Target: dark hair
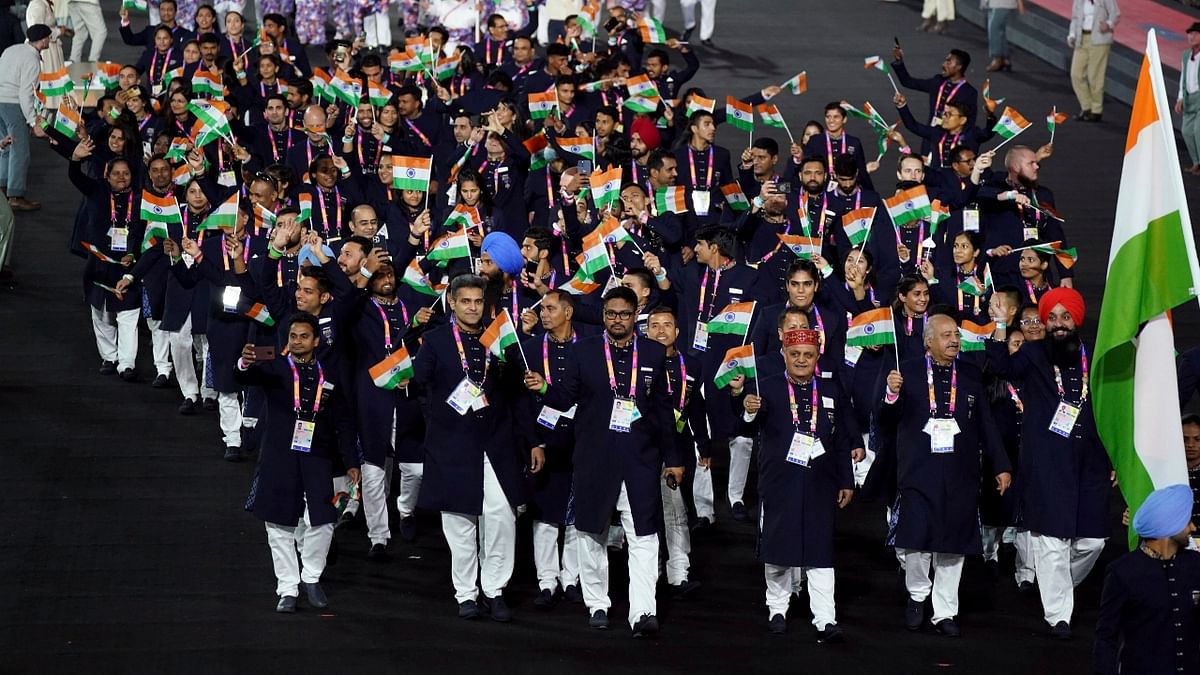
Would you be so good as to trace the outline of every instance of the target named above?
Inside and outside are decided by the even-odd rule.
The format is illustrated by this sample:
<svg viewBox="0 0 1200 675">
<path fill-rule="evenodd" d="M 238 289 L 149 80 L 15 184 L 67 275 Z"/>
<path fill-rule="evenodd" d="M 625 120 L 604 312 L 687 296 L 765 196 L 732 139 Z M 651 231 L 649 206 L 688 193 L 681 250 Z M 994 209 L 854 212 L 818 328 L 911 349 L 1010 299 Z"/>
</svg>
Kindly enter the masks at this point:
<svg viewBox="0 0 1200 675">
<path fill-rule="evenodd" d="M 276 66 L 277 70 L 282 68 L 282 59 L 275 54 L 261 54 L 255 62 L 260 65 L 263 60 L 269 61 Z"/>
<path fill-rule="evenodd" d="M 441 36 L 443 40 L 443 46 L 449 39 L 449 32 L 445 27 L 438 25 L 430 28 L 428 32 L 429 36 L 431 36 L 435 33 Z"/>
<path fill-rule="evenodd" d="M 782 330 L 787 321 L 787 317 L 796 315 L 803 316 L 807 322 L 807 313 L 801 308 L 788 305 L 779 315 L 777 321 L 777 329 Z"/>
<path fill-rule="evenodd" d="M 1029 302 L 1023 302 L 1018 309 L 1016 315 L 1019 319 L 1025 312 L 1030 311 L 1034 312 L 1040 320 L 1039 308 L 1037 304 Z"/>
<path fill-rule="evenodd" d="M 556 88 L 565 84 L 569 84 L 576 87 L 577 82 L 574 75 L 560 75 L 555 77 L 554 84 L 555 88 Z"/>
<path fill-rule="evenodd" d="M 855 156 L 847 153 L 840 153 L 834 157 L 833 166 L 834 175 L 845 177 L 857 177 L 858 173 L 858 166 Z"/>
<path fill-rule="evenodd" d="M 540 251 L 550 251 L 555 248 L 556 238 L 552 230 L 548 227 L 536 225 L 531 225 L 526 230 L 523 236 L 524 238 L 531 239 L 535 247 Z"/>
<path fill-rule="evenodd" d="M 702 118 L 706 117 L 712 119 L 714 115 L 710 112 L 702 109 L 696 109 L 688 118 L 688 126 L 690 127 L 698 125 Z"/>
<path fill-rule="evenodd" d="M 295 324 L 304 324 L 310 327 L 314 336 L 319 337 L 321 334 L 317 317 L 310 313 L 299 311 L 292 315 L 288 322 L 288 333 Z"/>
<path fill-rule="evenodd" d="M 495 89 L 499 89 L 510 92 L 513 88 L 513 82 L 511 76 L 498 68 L 489 73 L 485 81 L 485 86 L 489 86 Z"/>
<path fill-rule="evenodd" d="M 552 43 L 546 47 L 546 53 L 547 57 L 555 56 L 570 57 L 570 49 L 567 45 L 559 43 Z"/>
<path fill-rule="evenodd" d="M 456 275 L 450 282 L 449 293 L 450 297 L 456 299 L 459 291 L 466 288 L 474 288 L 486 293 L 487 283 L 485 279 L 479 275 L 468 273 Z"/>
<path fill-rule="evenodd" d="M 480 206 L 481 216 L 490 217 L 493 210 L 493 198 L 486 183 L 483 179 L 482 175 L 473 169 L 465 168 L 459 172 L 456 182 L 460 195 L 461 193 L 461 185 L 465 182 L 469 181 L 474 183 L 480 190 L 479 206 Z"/>
<path fill-rule="evenodd" d="M 647 289 L 654 289 L 656 286 L 654 276 L 649 270 L 643 267 L 628 269 L 625 274 L 625 276 L 635 276 Z"/>
<path fill-rule="evenodd" d="M 205 33 L 200 36 L 197 43 L 201 45 L 208 44 L 215 44 L 219 46 L 221 42 L 220 38 L 217 34 L 209 32 L 211 33 Z"/>
<path fill-rule="evenodd" d="M 493 13 L 488 16 L 486 20 L 486 26 L 489 28 L 493 28 L 497 20 L 504 19 L 504 15 L 497 13 Z"/>
<path fill-rule="evenodd" d="M 271 22 L 281 26 L 286 30 L 288 26 L 287 18 L 283 14 L 277 13 L 268 13 L 263 16 L 264 25 L 267 22 Z"/>
<path fill-rule="evenodd" d="M 360 68 L 371 67 L 383 67 L 383 62 L 379 54 L 373 53 L 369 53 L 362 57 L 360 64 Z"/>
<path fill-rule="evenodd" d="M 957 162 L 962 160 L 962 155 L 967 152 L 977 155 L 977 152 L 968 146 L 963 145 L 959 145 L 952 148 L 949 154 L 952 163 Z"/>
<path fill-rule="evenodd" d="M 1029 250 L 1036 254 L 1043 263 L 1050 263 L 1052 258 L 1051 254 L 1031 248 L 1026 249 Z M 1029 247 L 1044 244 L 1040 239 L 1027 239 L 1022 243 L 1022 247 Z"/>
<path fill-rule="evenodd" d="M 824 173 L 826 170 L 825 160 L 815 155 L 813 156 L 805 156 L 801 161 L 798 167 L 798 171 L 802 172 L 805 165 L 812 163 L 817 163 Z"/>
<path fill-rule="evenodd" d="M 320 267 L 311 266 L 302 268 L 300 276 L 314 279 L 317 283 L 319 292 L 324 293 L 332 293 L 332 285 L 326 271 Z"/>
<path fill-rule="evenodd" d="M 287 81 L 289 91 L 294 91 L 308 98 L 312 98 L 313 94 L 313 85 L 309 79 L 300 77 L 293 77 Z"/>
<path fill-rule="evenodd" d="M 959 62 L 964 73 L 969 67 L 971 60 L 970 54 L 963 50 L 955 48 L 949 51 L 950 56 L 954 57 Z"/>
<path fill-rule="evenodd" d="M 161 0 L 160 4 L 160 8 L 163 3 L 170 3 L 172 6 L 177 8 L 177 4 L 176 0 Z"/>
<path fill-rule="evenodd" d="M 984 246 L 984 239 L 982 233 L 978 231 L 965 230 L 954 235 L 956 240 L 959 237 L 965 237 L 975 251 L 982 251 Z"/>
<path fill-rule="evenodd" d="M 810 260 L 801 258 L 796 260 L 790 264 L 786 270 L 784 277 L 785 283 L 791 279 L 794 275 L 800 272 L 808 273 L 819 289 L 822 280 L 822 276 L 815 263 Z"/>
<path fill-rule="evenodd" d="M 595 115 L 603 114 L 615 120 L 620 121 L 620 114 L 617 108 L 612 105 L 602 105 L 595 110 Z"/>
<path fill-rule="evenodd" d="M 407 95 L 411 96 L 419 102 L 421 98 L 421 91 L 416 85 L 406 85 L 396 89 L 395 94 L 397 98 Z"/>
<path fill-rule="evenodd" d="M 701 227 L 694 236 L 697 241 L 704 241 L 717 247 L 719 252 L 726 257 L 732 259 L 736 258 L 737 252 L 736 237 L 732 231 L 718 224 L 712 224 Z"/>
<path fill-rule="evenodd" d="M 771 156 L 779 156 L 779 144 L 771 137 L 761 137 L 754 139 L 751 147 L 764 150 Z"/>
<path fill-rule="evenodd" d="M 548 297 L 552 295 L 560 302 L 573 310 L 576 308 L 576 301 L 574 295 L 562 289 L 551 289 L 542 297 Z"/>
<path fill-rule="evenodd" d="M 1194 413 L 1190 413 L 1183 416 L 1181 420 L 1181 425 L 1200 425 L 1200 416 Z"/>
<path fill-rule="evenodd" d="M 824 106 L 824 112 L 837 111 L 844 118 L 848 116 L 845 110 L 842 106 L 840 102 L 836 101 L 828 103 Z"/>
<path fill-rule="evenodd" d="M 281 102 L 285 109 L 287 108 L 287 101 L 286 94 L 282 94 L 277 92 L 269 94 L 265 97 L 264 102 L 268 104 L 272 100 L 277 100 Z"/>
<path fill-rule="evenodd" d="M 276 217 L 278 218 L 287 215 L 293 215 L 300 216 L 300 211 L 298 207 L 289 205 L 282 208 L 277 212 Z"/>
<path fill-rule="evenodd" d="M 904 295 L 910 292 L 919 285 L 924 284 L 928 288 L 930 283 L 922 276 L 915 274 L 902 276 L 896 287 L 896 307 L 900 306 L 901 302 L 900 296 Z"/>
<path fill-rule="evenodd" d="M 1012 305 L 1020 306 L 1021 294 L 1018 288 L 1012 285 L 1003 285 L 998 287 L 994 288 L 993 295 L 1002 295 L 1007 297 Z"/>
<path fill-rule="evenodd" d="M 374 246 L 371 240 L 359 235 L 354 235 L 347 238 L 343 244 L 343 246 L 350 243 L 354 243 L 360 246 L 364 254 L 369 254 Z"/>
<path fill-rule="evenodd" d="M 654 48 L 646 53 L 643 59 L 643 63 L 650 58 L 658 58 L 665 64 L 670 64 L 670 58 L 668 53 L 665 49 L 659 48 Z"/>
<path fill-rule="evenodd" d="M 624 301 L 636 309 L 638 305 L 636 293 L 633 290 L 623 286 L 616 286 L 603 295 L 603 306 L 607 306 L 611 301 L 616 300 Z"/>
<path fill-rule="evenodd" d="M 648 171 L 662 171 L 666 159 L 675 159 L 672 154 L 661 148 L 656 148 L 650 152 L 647 164 Z"/>
</svg>

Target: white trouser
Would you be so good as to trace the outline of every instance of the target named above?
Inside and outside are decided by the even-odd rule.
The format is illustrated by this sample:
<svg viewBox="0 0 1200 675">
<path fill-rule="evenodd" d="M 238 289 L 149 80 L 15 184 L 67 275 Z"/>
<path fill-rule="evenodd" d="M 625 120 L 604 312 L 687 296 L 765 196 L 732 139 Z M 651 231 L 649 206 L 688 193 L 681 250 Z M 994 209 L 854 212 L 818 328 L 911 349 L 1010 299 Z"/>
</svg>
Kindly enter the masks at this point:
<svg viewBox="0 0 1200 675">
<path fill-rule="evenodd" d="M 396 499 L 396 505 L 399 516 L 402 519 L 412 516 L 415 511 L 423 475 L 423 463 L 412 463 L 403 462 L 395 464 L 400 473 L 400 480 L 399 493 Z"/>
<path fill-rule="evenodd" d="M 240 446 L 242 441 L 241 433 L 242 427 L 242 420 L 241 407 L 236 393 L 230 393 L 218 392 L 217 397 L 218 405 L 219 423 L 222 433 L 225 446 Z"/>
<path fill-rule="evenodd" d="M 694 28 L 696 24 L 695 15 L 695 8 L 698 2 L 701 7 L 700 36 L 702 40 L 710 39 L 714 31 L 716 0 L 680 0 L 681 9 L 684 19 L 684 29 Z"/>
<path fill-rule="evenodd" d="M 903 569 L 905 564 L 905 550 L 900 547 L 894 547 L 894 552 L 901 569 Z M 892 521 L 893 511 L 892 507 L 889 506 L 885 508 L 885 526 L 889 527 Z"/>
<path fill-rule="evenodd" d="M 184 398 L 198 401 L 201 397 L 205 399 L 216 398 L 216 392 L 203 382 L 203 365 L 198 374 L 197 363 L 204 364 L 208 357 L 208 342 L 205 335 L 193 335 L 192 330 L 192 321 L 190 315 L 178 331 L 168 332 L 171 360 L 173 364 L 180 390 Z"/>
<path fill-rule="evenodd" d="M 906 550 L 904 563 L 906 575 L 906 587 L 912 600 L 922 602 L 932 594 L 933 615 L 932 620 L 935 624 L 943 620 L 954 618 L 958 612 L 958 592 L 965 556 L 956 554 Z"/>
<path fill-rule="evenodd" d="M 954 0 L 924 0 L 921 16 L 924 18 L 936 18 L 937 21 L 953 21 L 955 18 L 955 7 Z"/>
<path fill-rule="evenodd" d="M 664 530 L 663 534 L 667 551 L 667 560 L 665 566 L 668 583 L 672 585 L 678 585 L 688 581 L 690 564 L 689 555 L 691 550 L 690 535 L 687 512 L 680 489 L 669 489 L 665 479 L 660 479 L 663 508 Z"/>
<path fill-rule="evenodd" d="M 369 540 L 372 545 L 379 544 L 387 545 L 390 538 L 390 533 L 387 506 L 387 491 L 390 460 L 385 460 L 385 466 L 381 467 L 367 462 L 361 464 L 362 483 L 361 487 L 362 503 L 365 514 Z"/>
<path fill-rule="evenodd" d="M 388 13 L 385 11 L 379 13 L 371 14 L 364 17 L 363 22 L 363 26 L 366 37 L 366 43 L 369 47 L 390 46 L 392 39 Z"/>
<path fill-rule="evenodd" d="M 443 531 L 451 552 L 452 576 L 457 603 L 477 600 L 480 582 L 485 596 L 492 598 L 501 595 L 512 574 L 515 550 L 515 511 L 510 505 L 486 454 L 483 463 L 483 512 L 481 516 L 447 512 L 442 513 Z"/>
<path fill-rule="evenodd" d="M 134 368 L 138 349 L 138 323 L 141 309 L 131 309 L 114 312 L 91 307 L 91 316 L 97 347 L 102 360 L 117 363 L 118 370 L 122 371 Z"/>
<path fill-rule="evenodd" d="M 696 472 L 693 477 L 692 486 L 692 497 L 697 517 L 706 519 L 711 523 L 715 522 L 715 500 L 711 470 L 701 465 L 697 462 Z M 700 460 L 700 455 L 696 451 L 696 459 Z"/>
<path fill-rule="evenodd" d="M 637 536 L 626 487 L 623 482 L 616 505 L 625 531 L 629 560 L 629 609 L 628 620 L 631 627 L 644 615 L 656 615 L 655 589 L 658 577 L 659 540 L 657 534 Z M 606 532 L 599 534 L 580 532 L 578 537 L 582 594 L 589 612 L 608 610 L 611 606 L 609 595 L 609 567 Z"/>
<path fill-rule="evenodd" d="M 856 487 L 862 487 L 876 456 L 875 450 L 870 446 L 869 439 L 869 433 L 862 433 L 863 443 L 862 447 L 865 449 L 865 456 L 863 460 L 857 463 L 852 463 L 852 469 Z"/>
<path fill-rule="evenodd" d="M 810 610 L 813 615 L 812 623 L 819 630 L 836 623 L 835 596 L 835 574 L 833 568 L 809 568 L 792 567 L 764 564 L 764 573 L 766 584 L 766 602 L 769 612 L 769 618 L 777 614 L 786 616 L 793 588 L 793 580 L 807 574 L 809 582 Z"/>
<path fill-rule="evenodd" d="M 1090 572 L 1104 547 L 1106 540 L 1099 538 L 1086 538 L 1064 539 L 1031 532 L 1032 553 L 1036 576 L 1046 621 L 1051 626 L 1064 621 L 1070 624 L 1074 603 L 1073 590 Z"/>
<path fill-rule="evenodd" d="M 217 25 L 224 26 L 226 14 L 230 11 L 234 11 L 240 14 L 243 12 L 245 0 L 218 0 L 213 3 L 217 16 Z"/>
<path fill-rule="evenodd" d="M 172 370 L 170 336 L 166 331 L 161 330 L 161 320 L 148 318 L 147 322 L 152 340 L 152 355 L 157 375 L 170 376 Z"/>
<path fill-rule="evenodd" d="M 318 583 L 324 568 L 334 529 L 333 524 L 310 526 L 307 507 L 299 523 L 293 527 L 284 526 L 268 522 L 265 523 L 268 543 L 271 552 L 277 584 L 277 596 L 298 596 L 298 583 Z"/>
<path fill-rule="evenodd" d="M 578 532 L 573 525 L 562 526 L 563 538 L 560 564 L 559 543 L 560 525 L 535 520 L 532 525 L 534 560 L 540 590 L 555 591 L 561 583 L 562 589 L 579 583 L 579 565 Z"/>
<path fill-rule="evenodd" d="M 1014 571 L 1015 580 L 1017 584 L 1024 582 L 1033 582 L 1036 578 L 1034 567 L 1034 560 L 1032 552 L 1032 541 L 1030 532 L 1023 528 L 1009 528 L 1016 530 L 1013 542 L 1015 550 Z"/>
<path fill-rule="evenodd" d="M 82 60 L 83 46 L 90 36 L 92 41 L 90 47 L 88 61 L 93 62 L 98 61 L 107 36 L 107 28 L 99 4 L 72 2 L 69 8 L 73 26 L 76 32 L 72 40 L 70 56 L 71 61 L 78 62 Z"/>
<path fill-rule="evenodd" d="M 666 11 L 666 0 L 651 0 L 650 5 L 650 15 L 655 19 L 661 22 L 665 21 Z"/>
<path fill-rule="evenodd" d="M 753 439 L 742 436 L 729 439 L 730 464 L 727 494 L 730 505 L 740 502 L 744 503 L 743 498 L 753 451 Z"/>
</svg>

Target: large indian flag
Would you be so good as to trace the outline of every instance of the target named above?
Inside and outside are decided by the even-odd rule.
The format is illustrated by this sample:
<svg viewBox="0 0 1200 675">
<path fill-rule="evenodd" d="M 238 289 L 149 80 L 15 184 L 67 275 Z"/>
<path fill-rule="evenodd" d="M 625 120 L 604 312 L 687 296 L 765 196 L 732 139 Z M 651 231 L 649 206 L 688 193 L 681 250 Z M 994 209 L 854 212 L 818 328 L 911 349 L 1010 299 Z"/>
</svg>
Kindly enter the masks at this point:
<svg viewBox="0 0 1200 675">
<path fill-rule="evenodd" d="M 1164 83 L 1154 30 L 1150 30 L 1141 67 L 1126 142 L 1107 277 L 1098 330 L 1091 383 L 1097 428 L 1116 470 L 1120 488 L 1132 515 L 1153 490 L 1173 484 L 1188 484 L 1180 418 L 1170 310 L 1195 298 L 1200 275 Z M 1136 537 L 1130 529 L 1130 548 L 1136 544 Z"/>
</svg>

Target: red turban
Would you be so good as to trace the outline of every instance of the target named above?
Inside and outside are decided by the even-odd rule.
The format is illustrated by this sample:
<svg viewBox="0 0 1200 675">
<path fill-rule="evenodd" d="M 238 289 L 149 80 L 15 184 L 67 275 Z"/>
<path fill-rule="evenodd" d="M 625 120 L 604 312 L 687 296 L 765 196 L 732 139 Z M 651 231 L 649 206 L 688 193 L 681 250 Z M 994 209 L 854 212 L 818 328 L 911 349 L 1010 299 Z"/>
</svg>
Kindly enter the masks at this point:
<svg viewBox="0 0 1200 675">
<path fill-rule="evenodd" d="M 1039 315 L 1043 325 L 1047 322 L 1050 311 L 1057 305 L 1061 304 L 1069 313 L 1077 327 L 1082 325 L 1085 317 L 1085 303 L 1081 294 L 1073 288 L 1059 287 L 1051 290 L 1042 297 L 1038 304 Z"/>
<path fill-rule="evenodd" d="M 782 342 L 784 347 L 800 345 L 811 345 L 820 347 L 820 334 L 817 330 L 803 329 L 788 331 L 784 333 Z"/>
<path fill-rule="evenodd" d="M 636 133 L 646 145 L 648 150 L 653 150 L 659 147 L 661 140 L 660 133 L 652 120 L 645 117 L 636 117 L 631 124 L 630 138 Z"/>
</svg>

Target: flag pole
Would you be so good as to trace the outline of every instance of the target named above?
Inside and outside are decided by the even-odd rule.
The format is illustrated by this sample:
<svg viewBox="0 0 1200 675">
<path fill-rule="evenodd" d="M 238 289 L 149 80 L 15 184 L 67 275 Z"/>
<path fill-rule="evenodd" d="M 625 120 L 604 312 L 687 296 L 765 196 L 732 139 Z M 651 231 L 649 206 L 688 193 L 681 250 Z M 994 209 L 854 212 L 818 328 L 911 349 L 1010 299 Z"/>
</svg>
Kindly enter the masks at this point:
<svg viewBox="0 0 1200 675">
<path fill-rule="evenodd" d="M 785 131 L 789 138 L 789 143 L 793 145 L 795 144 L 794 138 L 787 124 L 785 119 L 784 119 L 781 114 L 780 118 L 783 123 Z"/>
<path fill-rule="evenodd" d="M 760 395 L 760 389 L 757 380 L 757 375 L 754 377 L 755 393 L 756 396 Z M 751 342 L 751 357 L 752 361 L 756 361 L 755 357 L 754 346 Z M 757 366 L 756 368 L 756 374 L 757 372 Z"/>
<path fill-rule="evenodd" d="M 893 340 L 895 356 L 895 362 L 897 373 L 900 369 L 899 362 L 898 332 L 896 329 L 895 320 L 893 315 Z"/>
<path fill-rule="evenodd" d="M 516 343 L 520 354 L 525 365 L 526 372 L 530 370 L 529 364 L 520 342 L 519 337 Z M 509 318 L 510 323 L 514 328 L 514 332 L 516 332 L 516 323 L 511 316 L 510 311 L 506 308 L 501 311 Z"/>
<path fill-rule="evenodd" d="M 1032 125 L 1031 123 L 1030 125 L 1023 128 L 1011 137 L 1005 139 L 1000 143 L 992 149 L 992 153 L 997 151 L 1006 144 L 1014 139 L 1020 135 Z"/>
<path fill-rule="evenodd" d="M 757 304 L 757 300 L 752 301 L 752 306 L 750 314 L 751 323 L 752 322 L 755 309 Z M 742 346 L 746 345 L 750 331 L 749 328 L 749 322 L 747 328 L 747 332 L 743 337 Z"/>
<path fill-rule="evenodd" d="M 892 76 L 890 68 L 884 71 L 893 87 L 895 94 L 900 94 L 896 83 Z"/>
<path fill-rule="evenodd" d="M 1061 244 L 1062 242 L 1060 239 L 1055 241 L 1029 246 L 1026 246 L 1012 249 L 1010 253 L 1015 252 L 1032 249 L 1039 247 L 1052 246 L 1055 244 Z"/>
<path fill-rule="evenodd" d="M 1055 120 L 1054 126 L 1051 127 L 1050 134 L 1050 138 L 1049 143 L 1052 145 L 1054 141 L 1054 137 L 1056 129 L 1057 124 L 1057 120 L 1056 105 L 1052 107 L 1052 113 L 1051 115 Z"/>
</svg>

